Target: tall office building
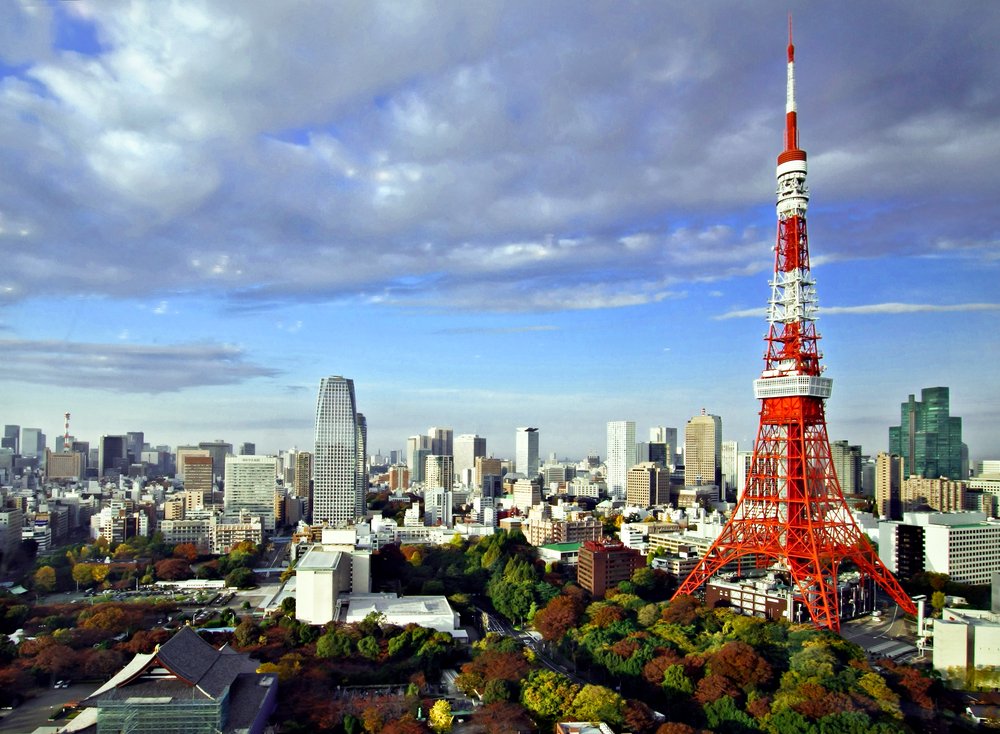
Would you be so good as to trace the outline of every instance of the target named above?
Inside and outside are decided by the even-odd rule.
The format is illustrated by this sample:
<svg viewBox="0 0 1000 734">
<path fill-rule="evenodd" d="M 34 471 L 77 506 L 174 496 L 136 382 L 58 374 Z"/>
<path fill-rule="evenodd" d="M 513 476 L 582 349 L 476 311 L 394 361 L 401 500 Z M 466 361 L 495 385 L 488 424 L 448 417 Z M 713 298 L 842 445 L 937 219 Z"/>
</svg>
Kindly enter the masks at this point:
<svg viewBox="0 0 1000 734">
<path fill-rule="evenodd" d="M 453 456 L 453 429 L 449 428 L 431 427 L 427 430 L 427 434 L 431 439 L 431 454 Z"/>
<path fill-rule="evenodd" d="M 606 460 L 607 474 L 606 482 L 609 495 L 613 498 L 623 499 L 626 491 L 628 470 L 637 463 L 636 458 L 635 421 L 609 421 L 607 425 L 607 456 Z"/>
<path fill-rule="evenodd" d="M 6 424 L 4 427 L 4 435 L 0 444 L 0 448 L 10 448 L 15 456 L 20 454 L 20 426 L 15 424 Z"/>
<path fill-rule="evenodd" d="M 735 498 L 738 484 L 738 445 L 736 441 L 723 441 L 721 444 L 721 472 L 724 486 L 719 488 L 723 491 L 726 498 Z"/>
<path fill-rule="evenodd" d="M 422 483 L 424 480 L 424 470 L 426 461 L 426 457 L 432 454 L 432 437 L 425 435 L 417 435 L 407 438 L 407 464 L 410 470 L 410 478 L 413 483 Z"/>
<path fill-rule="evenodd" d="M 518 427 L 515 434 L 515 472 L 522 474 L 530 479 L 536 476 L 539 471 L 539 429 L 532 427 Z"/>
<path fill-rule="evenodd" d="M 901 503 L 901 494 L 904 475 L 904 460 L 898 455 L 881 452 L 876 456 L 875 469 L 875 514 L 880 517 L 896 520 L 902 516 Z"/>
<path fill-rule="evenodd" d="M 227 517 L 238 517 L 243 513 L 261 517 L 262 526 L 265 531 L 273 532 L 275 528 L 275 492 L 277 472 L 277 459 L 271 456 L 241 455 L 237 456 L 230 455 L 225 458 L 226 481 L 224 495 L 224 510 Z"/>
<path fill-rule="evenodd" d="M 921 390 L 921 401 L 916 401 L 914 395 L 909 395 L 907 402 L 901 404 L 901 425 L 889 427 L 889 453 L 902 457 L 906 476 L 918 476 L 926 478 L 939 478 L 964 479 L 963 469 L 962 418 L 949 416 L 949 387 L 932 387 Z"/>
<path fill-rule="evenodd" d="M 364 514 L 364 498 L 358 459 L 364 456 L 354 390 L 354 381 L 338 376 L 321 378 L 317 402 L 315 429 L 314 474 L 312 520 L 313 524 L 328 523 L 334 526 L 347 526 Z"/>
<path fill-rule="evenodd" d="M 21 428 L 21 455 L 25 457 L 39 457 L 43 456 L 46 445 L 46 438 L 44 433 L 41 429 L 35 428 Z"/>
<path fill-rule="evenodd" d="M 238 454 L 241 455 L 255 455 L 255 443 L 251 442 L 244 442 L 239 445 Z"/>
<path fill-rule="evenodd" d="M 465 480 L 465 473 L 474 473 L 477 458 L 486 457 L 486 437 L 470 434 L 463 434 L 454 439 L 454 466 L 456 475 Z"/>
<path fill-rule="evenodd" d="M 686 425 L 685 433 L 684 480 L 685 486 L 707 485 L 714 484 L 721 487 L 721 453 L 722 443 L 721 418 L 715 415 L 707 414 L 703 408 L 701 415 L 691 418 Z"/>
<path fill-rule="evenodd" d="M 130 463 L 136 463 L 140 462 L 145 443 L 144 438 L 144 432 L 126 432 L 126 438 L 127 452 Z"/>
<path fill-rule="evenodd" d="M 210 454 L 207 450 L 199 448 L 195 446 L 177 446 L 175 456 L 176 467 L 175 476 L 180 479 L 185 479 L 184 473 L 185 469 L 186 457 L 191 456 L 206 457 L 211 458 Z"/>
<path fill-rule="evenodd" d="M 225 464 L 226 457 L 233 454 L 233 445 L 221 439 L 216 439 L 218 440 L 199 443 L 199 448 L 208 451 L 213 461 L 213 472 L 216 478 L 225 481 Z"/>
<path fill-rule="evenodd" d="M 105 435 L 100 438 L 98 450 L 98 477 L 103 478 L 107 475 L 127 474 L 127 437 L 123 435 Z"/>
<path fill-rule="evenodd" d="M 677 428 L 661 426 L 656 426 L 649 429 L 649 439 L 650 443 L 667 444 L 666 455 L 666 465 L 673 465 L 677 463 L 677 456 L 679 448 L 678 441 L 678 433 Z M 650 461 L 658 461 L 654 457 L 651 448 Z"/>
</svg>

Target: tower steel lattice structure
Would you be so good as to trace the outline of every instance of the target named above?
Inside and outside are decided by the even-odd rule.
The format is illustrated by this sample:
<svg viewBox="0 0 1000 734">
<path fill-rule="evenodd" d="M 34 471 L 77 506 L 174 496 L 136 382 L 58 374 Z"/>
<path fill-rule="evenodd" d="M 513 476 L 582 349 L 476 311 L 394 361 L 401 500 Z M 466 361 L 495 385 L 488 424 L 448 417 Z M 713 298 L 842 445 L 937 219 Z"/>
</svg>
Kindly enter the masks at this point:
<svg viewBox="0 0 1000 734">
<path fill-rule="evenodd" d="M 799 147 L 795 97 L 794 50 L 789 23 L 786 111 L 784 149 L 777 158 L 777 234 L 774 272 L 769 302 L 764 371 L 754 383 L 755 396 L 761 401 L 760 422 L 744 492 L 717 540 L 674 595 L 691 594 L 728 564 L 750 557 L 759 565 L 772 567 L 786 576 L 792 589 L 799 594 L 815 626 L 840 631 L 838 574 L 845 564 L 880 585 L 906 612 L 915 613 L 916 608 L 859 529 L 845 502 L 832 460 L 825 418 L 825 399 L 831 395 L 832 380 L 823 374 L 816 321 L 817 300 L 809 263 L 806 217 L 808 200 L 806 152 Z"/>
</svg>

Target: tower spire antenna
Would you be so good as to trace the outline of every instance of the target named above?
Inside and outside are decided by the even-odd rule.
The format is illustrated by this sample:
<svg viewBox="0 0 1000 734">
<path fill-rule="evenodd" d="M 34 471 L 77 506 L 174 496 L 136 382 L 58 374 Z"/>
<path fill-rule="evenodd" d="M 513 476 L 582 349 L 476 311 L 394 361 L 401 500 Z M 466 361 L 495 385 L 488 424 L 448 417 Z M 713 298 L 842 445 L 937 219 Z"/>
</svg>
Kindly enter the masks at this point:
<svg viewBox="0 0 1000 734">
<path fill-rule="evenodd" d="M 696 567 L 680 585 L 675 595 L 692 593 L 719 571 L 768 566 L 790 588 L 787 612 L 790 620 L 800 620 L 805 613 L 816 626 L 839 631 L 841 618 L 871 611 L 877 583 L 907 612 L 916 613 L 916 607 L 862 535 L 843 496 L 835 470 L 825 420 L 825 401 L 832 393 L 832 379 L 823 376 L 816 324 L 817 299 L 810 271 L 806 219 L 808 201 L 806 153 L 798 145 L 794 82 L 794 51 L 789 20 L 785 145 L 777 160 L 777 243 L 768 314 L 769 330 L 765 340 L 764 370 L 754 384 L 755 397 L 761 401 L 759 428 L 744 491 L 725 527 Z M 839 587 L 839 572 L 843 563 L 859 571 L 859 581 L 852 591 Z M 840 607 L 849 603 L 850 613 Z"/>
</svg>

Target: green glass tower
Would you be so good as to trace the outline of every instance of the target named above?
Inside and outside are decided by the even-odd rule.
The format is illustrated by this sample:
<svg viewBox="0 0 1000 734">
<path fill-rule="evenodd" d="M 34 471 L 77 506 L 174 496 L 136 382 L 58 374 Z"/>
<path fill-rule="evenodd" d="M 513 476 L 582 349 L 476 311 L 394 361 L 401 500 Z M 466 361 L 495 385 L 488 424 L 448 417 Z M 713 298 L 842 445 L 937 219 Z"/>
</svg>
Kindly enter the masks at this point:
<svg viewBox="0 0 1000 734">
<path fill-rule="evenodd" d="M 949 416 L 949 387 L 932 387 L 922 389 L 920 402 L 911 394 L 906 402 L 901 404 L 901 424 L 889 428 L 889 453 L 903 457 L 906 476 L 919 476 L 932 479 L 942 477 L 953 479 L 962 479 L 963 450 L 961 418 Z"/>
</svg>

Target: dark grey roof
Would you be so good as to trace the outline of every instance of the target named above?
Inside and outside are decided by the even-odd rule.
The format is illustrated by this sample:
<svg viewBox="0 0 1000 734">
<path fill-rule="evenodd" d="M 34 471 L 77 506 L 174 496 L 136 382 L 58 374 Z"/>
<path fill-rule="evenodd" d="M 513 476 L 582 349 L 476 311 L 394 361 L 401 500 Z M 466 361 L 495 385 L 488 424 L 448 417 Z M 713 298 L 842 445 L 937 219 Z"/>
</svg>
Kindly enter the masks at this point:
<svg viewBox="0 0 1000 734">
<path fill-rule="evenodd" d="M 199 636 L 192 627 L 184 627 L 169 640 L 161 646 L 156 656 L 161 665 L 213 698 L 221 697 L 237 676 L 243 673 L 255 673 L 257 665 L 248 656 L 226 647 L 219 651 Z"/>
</svg>

